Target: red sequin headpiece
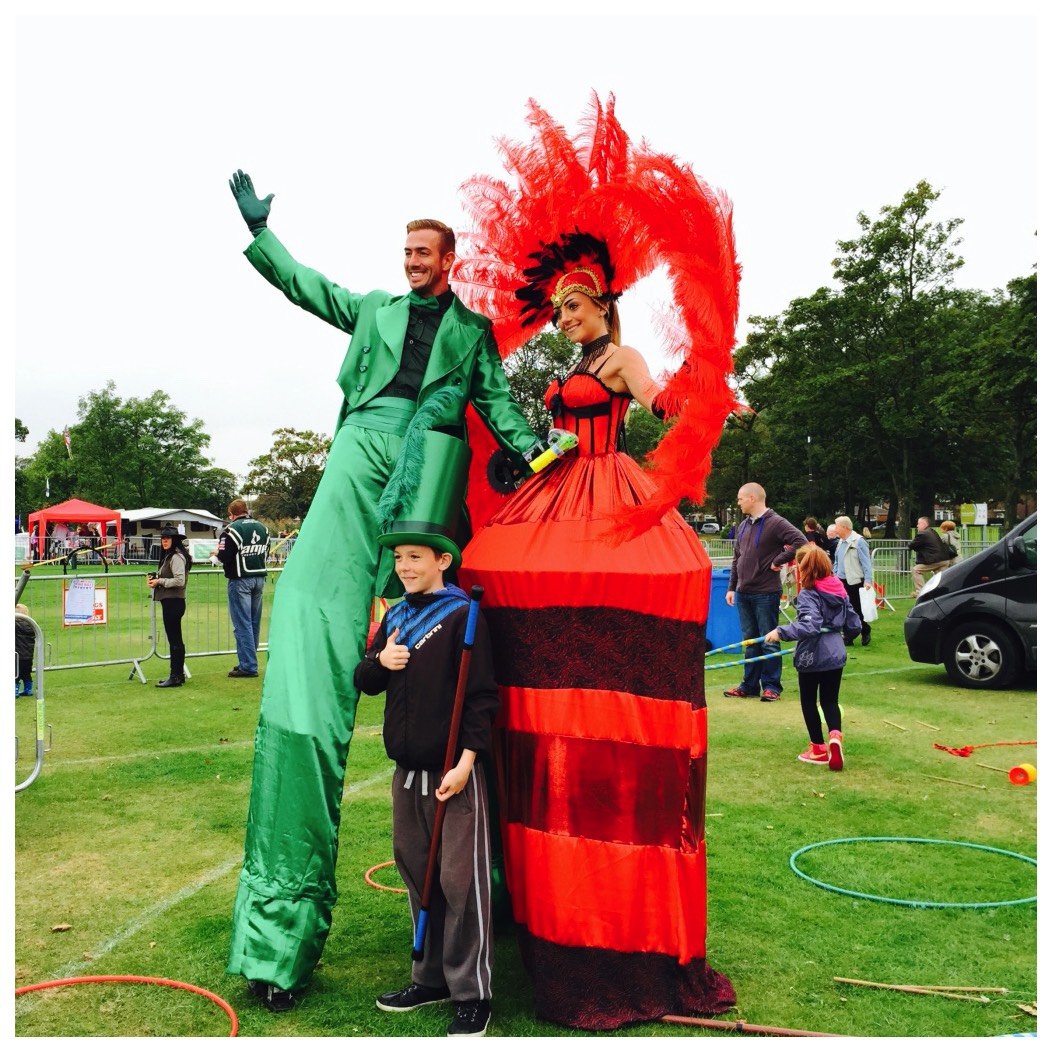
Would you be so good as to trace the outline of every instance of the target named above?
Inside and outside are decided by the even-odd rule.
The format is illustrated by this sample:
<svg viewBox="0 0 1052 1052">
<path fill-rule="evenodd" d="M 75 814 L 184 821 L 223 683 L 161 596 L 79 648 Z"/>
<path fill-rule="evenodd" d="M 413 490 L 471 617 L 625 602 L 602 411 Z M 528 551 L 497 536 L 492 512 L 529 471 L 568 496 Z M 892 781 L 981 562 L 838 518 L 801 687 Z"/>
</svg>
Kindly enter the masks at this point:
<svg viewBox="0 0 1052 1052">
<path fill-rule="evenodd" d="M 580 266 L 561 276 L 555 285 L 555 289 L 550 299 L 552 306 L 557 309 L 561 306 L 566 297 L 574 292 L 581 292 L 593 299 L 600 299 L 604 294 L 605 290 L 596 271 L 590 267 Z"/>
</svg>

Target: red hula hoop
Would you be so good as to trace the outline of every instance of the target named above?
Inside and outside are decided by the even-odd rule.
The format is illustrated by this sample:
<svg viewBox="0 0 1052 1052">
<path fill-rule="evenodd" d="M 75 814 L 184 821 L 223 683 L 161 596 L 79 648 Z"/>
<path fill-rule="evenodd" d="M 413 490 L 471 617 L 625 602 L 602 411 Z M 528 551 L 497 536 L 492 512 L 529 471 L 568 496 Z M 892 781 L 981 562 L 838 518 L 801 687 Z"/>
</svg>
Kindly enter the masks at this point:
<svg viewBox="0 0 1052 1052">
<path fill-rule="evenodd" d="M 402 894 L 409 894 L 406 888 L 391 887 L 377 883 L 371 879 L 371 875 L 379 869 L 395 865 L 394 860 L 382 863 L 374 866 L 367 870 L 364 876 L 365 882 L 376 889 Z"/>
<path fill-rule="evenodd" d="M 47 981 L 18 988 L 14 991 L 16 996 L 31 992 L 77 984 L 105 982 L 131 982 L 167 986 L 188 991 L 203 996 L 212 1001 L 225 1011 L 231 1022 L 230 1038 L 236 1036 L 238 1031 L 238 1020 L 231 1006 L 224 1000 L 212 992 L 200 987 L 166 978 L 125 975 L 107 975 L 103 976 L 86 976 Z"/>
</svg>

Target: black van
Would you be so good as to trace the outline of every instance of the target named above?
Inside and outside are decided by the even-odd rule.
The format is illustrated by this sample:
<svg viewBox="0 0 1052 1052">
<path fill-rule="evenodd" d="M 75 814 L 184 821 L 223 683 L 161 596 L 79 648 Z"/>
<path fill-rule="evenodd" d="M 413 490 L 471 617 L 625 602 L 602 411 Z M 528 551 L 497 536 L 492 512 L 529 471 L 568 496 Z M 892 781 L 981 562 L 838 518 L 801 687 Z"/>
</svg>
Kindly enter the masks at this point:
<svg viewBox="0 0 1052 1052">
<path fill-rule="evenodd" d="M 1018 680 L 1023 671 L 1037 669 L 1037 518 L 1036 512 L 1011 530 L 993 546 L 933 575 L 920 591 L 916 603 L 904 621 L 904 636 L 912 661 L 944 665 L 951 680 L 964 687 L 995 689 L 1007 688 Z"/>
</svg>

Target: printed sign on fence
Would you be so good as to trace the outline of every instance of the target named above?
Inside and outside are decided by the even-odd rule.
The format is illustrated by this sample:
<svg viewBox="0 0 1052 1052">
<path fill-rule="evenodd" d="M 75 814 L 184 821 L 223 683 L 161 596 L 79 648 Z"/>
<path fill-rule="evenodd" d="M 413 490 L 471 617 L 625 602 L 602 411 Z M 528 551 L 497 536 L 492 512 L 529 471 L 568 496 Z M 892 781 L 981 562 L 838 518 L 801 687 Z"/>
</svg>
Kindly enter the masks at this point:
<svg viewBox="0 0 1052 1052">
<path fill-rule="evenodd" d="M 212 537 L 208 539 L 190 539 L 187 543 L 195 564 L 203 564 L 208 563 L 211 557 L 217 548 L 218 541 Z"/>
<path fill-rule="evenodd" d="M 63 610 L 63 627 L 80 625 L 107 624 L 107 594 L 105 582 L 98 586 L 93 579 L 78 578 L 65 582 Z"/>
</svg>

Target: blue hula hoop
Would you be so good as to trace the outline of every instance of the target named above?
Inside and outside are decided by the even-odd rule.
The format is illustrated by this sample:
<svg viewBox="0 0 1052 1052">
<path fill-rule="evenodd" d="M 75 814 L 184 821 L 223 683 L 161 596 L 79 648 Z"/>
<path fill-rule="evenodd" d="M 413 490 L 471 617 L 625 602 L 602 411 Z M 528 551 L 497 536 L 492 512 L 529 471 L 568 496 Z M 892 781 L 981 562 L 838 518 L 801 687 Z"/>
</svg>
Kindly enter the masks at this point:
<svg viewBox="0 0 1052 1052">
<path fill-rule="evenodd" d="M 1037 866 L 1037 860 L 1021 854 L 990 846 L 971 843 L 923 838 L 901 837 L 851 837 L 819 842 L 800 848 L 790 856 L 789 865 L 794 873 L 811 883 L 826 890 L 858 898 L 879 902 L 919 908 L 948 908 L 977 909 L 1026 904 L 1036 902 L 1037 895 L 1026 898 L 993 902 L 969 903 L 933 902 L 885 897 L 842 888 L 819 880 L 801 871 L 796 864 L 796 860 L 805 853 L 821 847 L 838 844 L 862 842 L 889 842 L 945 845 L 979 850 L 1011 857 Z"/>
</svg>

